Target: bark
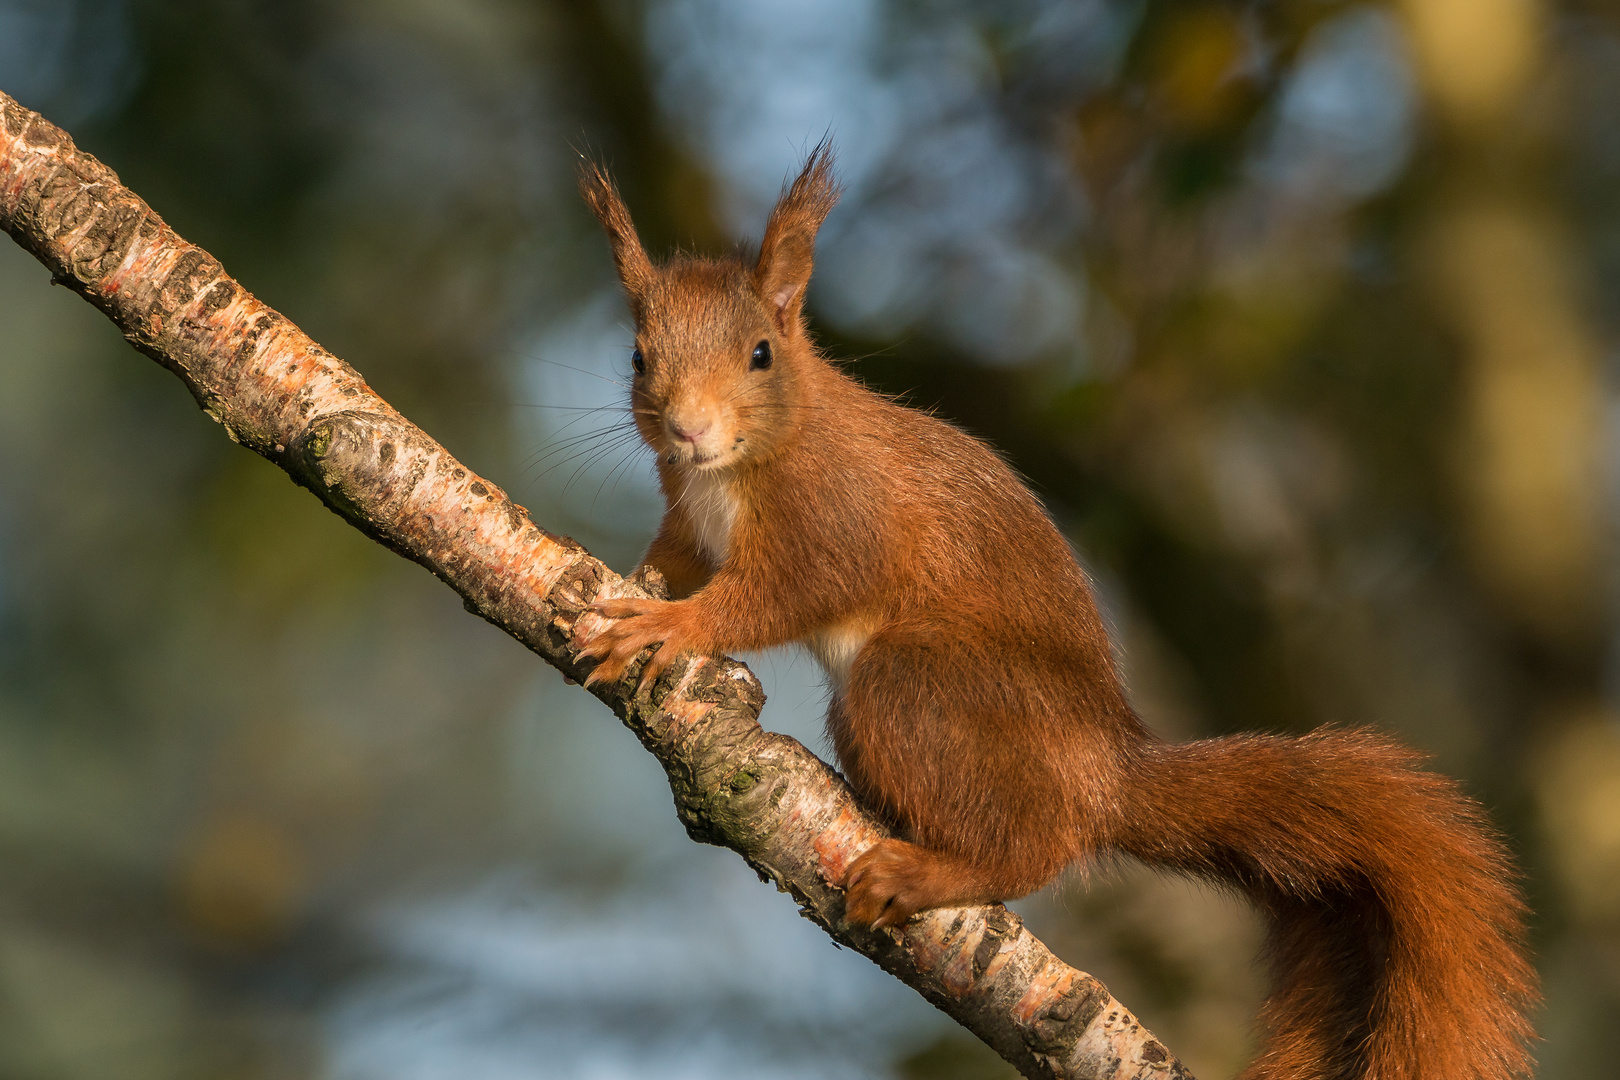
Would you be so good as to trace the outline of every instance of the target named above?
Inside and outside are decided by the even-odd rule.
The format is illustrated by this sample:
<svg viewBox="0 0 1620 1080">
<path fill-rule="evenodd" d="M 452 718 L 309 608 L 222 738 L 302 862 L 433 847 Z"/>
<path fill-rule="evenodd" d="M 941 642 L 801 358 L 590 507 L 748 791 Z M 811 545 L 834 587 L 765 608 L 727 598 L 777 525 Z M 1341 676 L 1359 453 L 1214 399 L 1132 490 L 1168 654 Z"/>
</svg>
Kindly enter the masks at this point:
<svg viewBox="0 0 1620 1080">
<path fill-rule="evenodd" d="M 131 344 L 176 374 L 232 439 L 271 460 L 362 532 L 427 569 L 463 596 L 467 609 L 500 627 L 568 676 L 579 680 L 589 668 L 576 660 L 575 631 L 591 632 L 598 618 L 585 609 L 599 597 L 657 594 L 662 582 L 621 578 L 571 540 L 543 530 L 499 488 L 474 474 L 374 393 L 358 374 L 232 280 L 209 254 L 181 239 L 105 165 L 75 148 L 67 134 L 0 92 L 0 225 L 54 275 L 113 320 Z M 635 692 L 640 660 L 621 683 L 592 690 L 666 767 L 679 817 L 694 840 L 732 848 L 840 944 L 867 956 L 980 1037 L 1028 1077 L 1082 1078 L 1187 1077 L 1184 1068 L 1096 979 L 1061 962 L 1002 905 L 926 912 L 899 931 L 874 932 L 844 924 L 842 892 L 828 883 L 884 832 L 857 804 L 838 774 L 797 742 L 759 727 L 762 687 L 745 665 L 717 656 L 677 660 L 644 694 Z"/>
</svg>

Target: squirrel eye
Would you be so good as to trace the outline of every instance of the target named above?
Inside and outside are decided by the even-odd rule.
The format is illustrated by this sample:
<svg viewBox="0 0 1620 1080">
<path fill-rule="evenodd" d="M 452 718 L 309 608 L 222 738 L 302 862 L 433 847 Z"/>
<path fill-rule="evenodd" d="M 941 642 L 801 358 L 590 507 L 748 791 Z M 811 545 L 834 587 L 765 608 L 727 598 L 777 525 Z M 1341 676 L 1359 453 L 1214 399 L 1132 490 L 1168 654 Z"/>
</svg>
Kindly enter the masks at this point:
<svg viewBox="0 0 1620 1080">
<path fill-rule="evenodd" d="M 753 349 L 749 366 L 751 370 L 762 370 L 767 369 L 771 366 L 772 360 L 770 347 L 767 341 L 762 340 Z"/>
<path fill-rule="evenodd" d="M 632 354 L 632 365 L 637 375 L 645 374 L 646 365 L 644 356 L 641 350 L 637 347 Z"/>
</svg>

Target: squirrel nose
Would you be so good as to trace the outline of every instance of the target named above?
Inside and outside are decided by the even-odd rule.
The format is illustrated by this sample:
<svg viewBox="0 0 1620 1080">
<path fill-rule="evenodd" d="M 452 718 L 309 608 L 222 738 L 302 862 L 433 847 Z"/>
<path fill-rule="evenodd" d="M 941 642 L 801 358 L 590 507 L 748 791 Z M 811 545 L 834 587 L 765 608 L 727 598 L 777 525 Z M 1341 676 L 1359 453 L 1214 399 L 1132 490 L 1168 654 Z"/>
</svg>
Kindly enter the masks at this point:
<svg viewBox="0 0 1620 1080">
<path fill-rule="evenodd" d="M 670 431 L 678 438 L 695 444 L 710 427 L 710 419 L 707 415 L 689 416 L 678 416 L 670 415 L 666 422 Z"/>
</svg>

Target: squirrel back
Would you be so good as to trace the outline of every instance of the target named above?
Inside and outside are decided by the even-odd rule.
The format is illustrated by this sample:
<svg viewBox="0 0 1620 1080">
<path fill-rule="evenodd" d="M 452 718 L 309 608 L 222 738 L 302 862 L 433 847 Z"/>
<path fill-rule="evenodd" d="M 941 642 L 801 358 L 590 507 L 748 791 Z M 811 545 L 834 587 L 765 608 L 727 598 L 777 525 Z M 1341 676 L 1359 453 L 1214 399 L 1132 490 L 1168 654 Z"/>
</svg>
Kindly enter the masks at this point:
<svg viewBox="0 0 1620 1080">
<path fill-rule="evenodd" d="M 653 266 L 610 179 L 594 166 L 582 171 L 581 190 L 607 231 L 638 329 L 631 408 L 640 435 L 655 452 L 668 510 L 644 559 L 671 583 L 672 601 L 607 601 L 598 608 L 614 621 L 581 651 L 600 660 L 589 680 L 622 678 L 645 646 L 662 644 L 641 669 L 645 683 L 678 654 L 805 644 L 826 669 L 833 691 L 827 726 L 843 772 L 860 800 L 897 832 L 858 857 L 842 879 L 850 921 L 893 927 L 923 909 L 1022 897 L 1077 861 L 1121 854 L 1240 890 L 1268 917 L 1274 986 L 1259 1019 L 1266 1037 L 1248 1080 L 1415 1080 L 1440 1076 L 1500 1080 L 1528 1073 L 1535 976 L 1520 947 L 1523 912 L 1506 854 L 1477 807 L 1448 780 L 1417 768 L 1417 755 L 1369 732 L 1322 731 L 1300 738 L 1249 734 L 1177 745 L 1155 738 L 1128 705 L 1086 577 L 1039 501 L 990 448 L 946 423 L 866 390 L 816 351 L 801 316 L 817 229 L 837 198 L 829 151 L 819 146 L 772 213 L 757 260 L 678 258 Z"/>
</svg>

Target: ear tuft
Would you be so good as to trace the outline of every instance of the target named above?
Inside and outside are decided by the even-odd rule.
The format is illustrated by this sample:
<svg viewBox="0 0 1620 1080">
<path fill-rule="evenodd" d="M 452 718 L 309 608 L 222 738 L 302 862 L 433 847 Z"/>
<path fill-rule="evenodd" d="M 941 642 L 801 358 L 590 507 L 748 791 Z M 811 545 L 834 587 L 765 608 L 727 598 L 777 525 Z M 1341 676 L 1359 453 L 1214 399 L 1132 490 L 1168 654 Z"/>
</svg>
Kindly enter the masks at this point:
<svg viewBox="0 0 1620 1080">
<path fill-rule="evenodd" d="M 629 212 L 609 175 L 600 164 L 582 156 L 578 169 L 580 194 L 602 225 L 609 239 L 616 268 L 635 316 L 639 319 L 641 309 L 656 277 L 656 272 L 640 241 Z"/>
<path fill-rule="evenodd" d="M 767 304 L 779 330 L 787 336 L 802 331 L 801 313 L 804 296 L 812 271 L 816 233 L 842 193 L 833 173 L 834 156 L 830 140 L 825 138 L 811 152 L 798 176 L 783 192 L 769 218 L 754 275 L 755 287 Z"/>
</svg>

